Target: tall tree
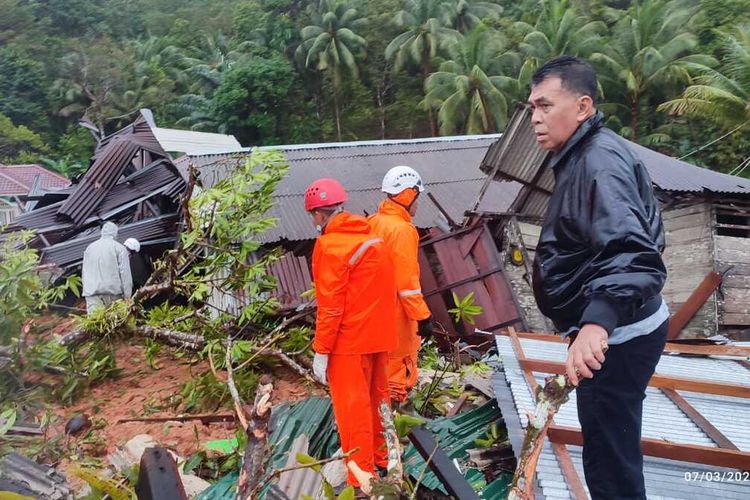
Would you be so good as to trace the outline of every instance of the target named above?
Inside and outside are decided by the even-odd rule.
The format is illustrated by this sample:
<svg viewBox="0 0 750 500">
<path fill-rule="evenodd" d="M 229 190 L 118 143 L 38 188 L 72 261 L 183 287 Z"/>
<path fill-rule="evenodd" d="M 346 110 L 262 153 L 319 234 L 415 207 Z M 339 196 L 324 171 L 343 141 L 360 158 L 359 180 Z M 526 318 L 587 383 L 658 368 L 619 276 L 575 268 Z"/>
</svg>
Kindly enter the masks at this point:
<svg viewBox="0 0 750 500">
<path fill-rule="evenodd" d="M 228 72 L 222 84 L 215 92 L 212 99 L 212 111 L 217 120 L 225 126 L 227 132 L 236 136 L 242 144 L 279 144 L 284 139 L 281 125 L 285 115 L 291 114 L 292 100 L 290 93 L 294 83 L 295 74 L 294 69 L 288 61 L 278 56 L 269 58 L 255 57 L 245 63 L 236 66 Z"/>
<path fill-rule="evenodd" d="M 725 128 L 731 128 L 750 122 L 750 25 L 736 27 L 733 32 L 721 34 L 723 53 L 719 70 L 709 70 L 695 78 L 695 84 L 689 86 L 680 97 L 663 104 L 657 109 L 675 114 L 685 114 L 710 119 Z"/>
<path fill-rule="evenodd" d="M 204 36 L 198 46 L 189 50 L 185 61 L 188 65 L 190 74 L 194 77 L 194 92 L 208 97 L 222 83 L 224 74 L 236 64 L 246 62 L 250 57 L 249 51 L 252 45 L 251 43 L 238 43 L 228 38 L 220 32 L 215 32 Z"/>
<path fill-rule="evenodd" d="M 635 2 L 614 26 L 612 38 L 602 51 L 594 53 L 590 58 L 601 68 L 600 77 L 609 94 L 604 97 L 616 103 L 620 109 L 626 109 L 628 126 L 622 128 L 621 132 L 634 140 L 650 141 L 648 135 L 642 136 L 643 132 L 649 132 L 642 123 L 641 116 L 643 109 L 649 98 L 666 93 L 680 85 L 691 82 L 691 74 L 707 70 L 717 62 L 710 56 L 697 53 L 698 39 L 694 32 L 698 11 L 695 7 L 685 6 L 683 2 L 668 2 L 661 0 L 644 0 Z"/>
<path fill-rule="evenodd" d="M 413 64 L 420 69 L 424 83 L 433 70 L 432 64 L 440 49 L 446 42 L 451 41 L 456 42 L 460 37 L 460 33 L 451 27 L 452 19 L 451 5 L 445 0 L 405 0 L 405 8 L 397 13 L 394 20 L 397 25 L 405 30 L 391 41 L 385 51 L 386 58 L 393 61 L 394 71 L 399 71 L 409 64 Z M 429 108 L 432 131 L 433 135 L 437 135 L 437 125 Z"/>
<path fill-rule="evenodd" d="M 353 78 L 358 78 L 358 69 L 355 55 L 366 48 L 366 40 L 356 32 L 368 21 L 358 13 L 356 8 L 344 0 L 320 0 L 317 9 L 309 9 L 311 23 L 301 30 L 302 42 L 296 50 L 297 57 L 304 62 L 305 67 L 310 68 L 329 74 L 333 85 L 334 109 L 338 141 L 342 136 L 340 109 L 340 93 L 344 76 L 348 75 Z"/>
<path fill-rule="evenodd" d="M 41 138 L 35 133 L 23 125 L 15 126 L 11 120 L 6 116 L 0 113 L 0 161 L 11 163 L 15 161 L 26 162 L 38 161 L 40 154 L 46 152 L 48 149 Z"/>
<path fill-rule="evenodd" d="M 17 125 L 24 125 L 38 131 L 47 129 L 48 120 L 46 115 L 47 105 L 44 87 L 48 84 L 43 66 L 33 58 L 12 46 L 0 48 L 0 102 L 0 112 L 6 115 Z"/>
<path fill-rule="evenodd" d="M 429 76 L 425 84 L 426 95 L 424 101 L 425 105 L 437 109 L 441 135 L 449 135 L 459 133 L 477 134 L 497 132 L 505 126 L 508 116 L 508 96 L 518 89 L 518 81 L 506 75 L 515 73 L 519 60 L 518 55 L 508 50 L 508 42 L 498 33 L 487 29 L 480 25 L 457 45 L 453 45 L 449 50 L 451 59 L 442 63 L 438 71 Z"/>
<path fill-rule="evenodd" d="M 133 64 L 132 56 L 109 41 L 99 41 L 97 45 L 86 46 L 79 44 L 62 58 L 58 71 L 59 76 L 53 84 L 53 90 L 63 105 L 58 112 L 62 117 L 87 118 L 98 128 L 100 136 L 105 133 L 105 124 L 129 111 L 118 107 L 118 97 L 128 89 L 128 67 Z"/>
</svg>

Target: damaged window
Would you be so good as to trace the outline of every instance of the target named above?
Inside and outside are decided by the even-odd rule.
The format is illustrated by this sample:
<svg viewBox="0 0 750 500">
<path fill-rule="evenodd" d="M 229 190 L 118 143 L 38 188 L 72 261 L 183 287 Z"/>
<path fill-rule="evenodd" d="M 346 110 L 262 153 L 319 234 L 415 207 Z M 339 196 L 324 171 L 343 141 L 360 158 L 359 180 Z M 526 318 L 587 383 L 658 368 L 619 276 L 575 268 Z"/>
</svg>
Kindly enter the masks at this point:
<svg viewBox="0 0 750 500">
<path fill-rule="evenodd" d="M 750 237 L 750 201 L 742 200 L 724 200 L 714 203 L 714 209 L 717 235 L 746 238 Z"/>
</svg>

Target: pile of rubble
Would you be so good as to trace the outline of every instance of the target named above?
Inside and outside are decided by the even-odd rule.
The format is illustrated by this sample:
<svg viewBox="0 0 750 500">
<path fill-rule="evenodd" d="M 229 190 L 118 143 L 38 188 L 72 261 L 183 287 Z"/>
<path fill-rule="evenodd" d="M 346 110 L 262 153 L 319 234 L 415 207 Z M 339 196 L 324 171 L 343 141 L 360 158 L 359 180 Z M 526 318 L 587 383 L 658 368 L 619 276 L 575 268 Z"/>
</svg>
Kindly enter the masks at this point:
<svg viewBox="0 0 750 500">
<path fill-rule="evenodd" d="M 106 220 L 118 224 L 120 239 L 133 237 L 139 240 L 146 253 L 157 255 L 166 247 L 172 245 L 177 236 L 179 198 L 186 188 L 185 182 L 155 135 L 147 113 L 142 112 L 132 124 L 98 141 L 89 169 L 68 188 L 29 195 L 26 210 L 4 231 L 3 238 L 19 231 L 31 230 L 35 234 L 28 244 L 40 251 L 42 263 L 55 265 L 65 270 L 79 266 L 86 246 L 98 238 L 98 229 Z"/>
</svg>

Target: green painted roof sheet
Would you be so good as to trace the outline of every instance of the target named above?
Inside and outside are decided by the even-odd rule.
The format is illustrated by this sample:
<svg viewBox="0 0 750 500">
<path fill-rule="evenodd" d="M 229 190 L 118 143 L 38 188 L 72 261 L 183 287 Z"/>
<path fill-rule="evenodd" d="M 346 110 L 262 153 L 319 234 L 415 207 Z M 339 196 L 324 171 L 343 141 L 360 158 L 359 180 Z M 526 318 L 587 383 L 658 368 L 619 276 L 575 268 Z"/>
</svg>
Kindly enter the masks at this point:
<svg viewBox="0 0 750 500">
<path fill-rule="evenodd" d="M 339 447 L 338 435 L 335 426 L 330 398 L 313 397 L 297 403 L 286 403 L 279 405 L 273 409 L 270 426 L 272 430 L 269 441 L 272 452 L 267 469 L 271 470 L 284 467 L 287 461 L 289 452 L 295 438 L 302 434 L 307 435 L 310 441 L 308 454 L 317 458 L 330 457 Z M 235 489 L 239 474 L 235 471 L 225 476 L 215 483 L 195 499 L 197 500 L 232 500 L 236 497 Z"/>
<path fill-rule="evenodd" d="M 433 434 L 439 445 L 452 459 L 465 460 L 468 456 L 467 450 L 478 447 L 473 443 L 476 439 L 484 436 L 492 423 L 502 420 L 502 416 L 496 402 L 493 400 L 471 411 L 451 417 L 442 417 L 429 422 L 425 425 Z M 483 473 L 475 469 L 468 469 L 464 475 L 467 480 L 479 493 L 482 498 L 489 499 L 498 499 L 505 498 L 508 485 L 512 479 L 511 474 L 500 476 L 487 486 Z M 416 480 L 425 468 L 426 462 L 411 443 L 404 452 L 403 463 L 405 472 Z M 445 489 L 435 475 L 429 469 L 424 475 L 420 484 L 424 487 L 446 493 Z"/>
</svg>

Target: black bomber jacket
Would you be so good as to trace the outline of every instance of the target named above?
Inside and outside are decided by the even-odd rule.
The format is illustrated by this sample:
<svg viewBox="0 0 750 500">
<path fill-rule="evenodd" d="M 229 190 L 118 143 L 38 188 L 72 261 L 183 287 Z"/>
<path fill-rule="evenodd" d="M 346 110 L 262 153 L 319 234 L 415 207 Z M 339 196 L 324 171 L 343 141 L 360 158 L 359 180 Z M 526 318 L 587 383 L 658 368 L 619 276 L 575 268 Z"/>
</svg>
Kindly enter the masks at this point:
<svg viewBox="0 0 750 500">
<path fill-rule="evenodd" d="M 549 167 L 554 169 L 555 184 L 541 232 L 534 263 L 533 286 L 535 297 L 541 312 L 551 319 L 560 332 L 589 323 L 599 324 L 611 334 L 616 327 L 636 322 L 655 312 L 661 304 L 660 294 L 666 279 L 666 271 L 661 255 L 664 248 L 664 232 L 660 211 L 647 170 L 621 137 L 602 126 L 603 116 L 600 112 L 583 122 L 561 151 L 551 158 Z"/>
</svg>

